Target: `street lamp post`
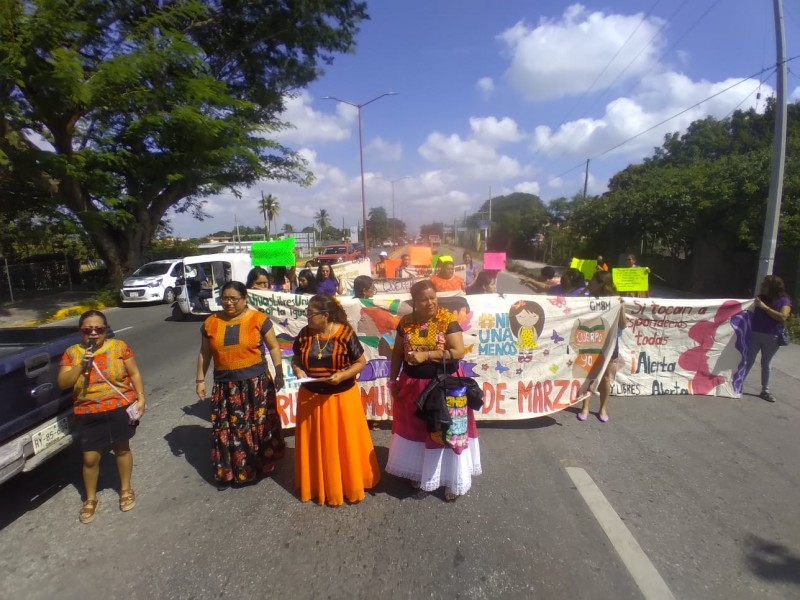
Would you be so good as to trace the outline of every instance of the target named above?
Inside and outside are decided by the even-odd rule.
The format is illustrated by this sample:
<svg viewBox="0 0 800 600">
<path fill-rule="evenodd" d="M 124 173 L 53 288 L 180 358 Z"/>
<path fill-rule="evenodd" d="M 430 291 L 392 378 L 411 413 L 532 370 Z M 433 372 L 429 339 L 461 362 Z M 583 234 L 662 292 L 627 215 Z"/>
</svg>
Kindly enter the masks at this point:
<svg viewBox="0 0 800 600">
<path fill-rule="evenodd" d="M 321 97 L 325 100 L 332 100 L 352 106 L 356 108 L 358 112 L 359 146 L 362 208 L 362 213 L 364 237 L 364 254 L 367 255 L 369 248 L 368 243 L 367 220 L 364 173 L 363 150 L 362 119 L 362 108 L 386 96 L 396 95 L 396 92 L 386 92 L 364 103 L 356 103 L 331 96 Z"/>
<path fill-rule="evenodd" d="M 406 179 L 410 179 L 412 176 L 405 176 L 392 180 L 387 179 L 383 177 L 378 176 L 378 178 L 388 181 L 391 185 L 392 213 L 392 241 L 396 246 L 397 240 L 396 231 L 395 208 L 395 199 L 394 184 L 399 181 Z"/>
</svg>

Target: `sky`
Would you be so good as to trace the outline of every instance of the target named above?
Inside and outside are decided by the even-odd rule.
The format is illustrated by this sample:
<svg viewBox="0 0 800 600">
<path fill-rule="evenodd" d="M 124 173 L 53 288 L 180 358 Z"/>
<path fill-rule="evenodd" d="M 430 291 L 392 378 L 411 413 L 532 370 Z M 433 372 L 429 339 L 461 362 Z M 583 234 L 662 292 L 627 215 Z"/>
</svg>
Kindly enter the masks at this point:
<svg viewBox="0 0 800 600">
<path fill-rule="evenodd" d="M 612 0 L 576 3 L 493 0 L 385 0 L 368 2 L 369 19 L 362 24 L 354 54 L 338 55 L 320 78 L 287 100 L 283 120 L 292 125 L 276 138 L 303 156 L 315 178 L 309 188 L 281 181 L 263 181 L 235 196 L 231 193 L 207 198 L 205 210 L 211 217 L 201 222 L 184 213 L 169 215 L 175 236 L 199 237 L 240 224 L 263 225 L 257 206 L 261 193 L 275 195 L 281 207 L 273 231 L 289 223 L 298 231 L 314 222 L 314 214 L 324 207 L 336 227 L 358 226 L 362 218 L 358 109 L 325 96 L 362 104 L 363 159 L 366 209 L 382 207 L 415 233 L 421 225 L 436 222 L 450 224 L 478 210 L 488 198 L 515 192 L 534 193 L 545 202 L 582 193 L 601 194 L 614 174 L 652 154 L 669 132 L 683 132 L 692 121 L 711 116 L 722 120 L 738 108 L 763 111 L 767 98 L 774 95 L 776 52 L 772 0 Z M 800 101 L 800 59 L 790 60 L 800 54 L 800 3 L 784 1 L 789 101 Z"/>
</svg>

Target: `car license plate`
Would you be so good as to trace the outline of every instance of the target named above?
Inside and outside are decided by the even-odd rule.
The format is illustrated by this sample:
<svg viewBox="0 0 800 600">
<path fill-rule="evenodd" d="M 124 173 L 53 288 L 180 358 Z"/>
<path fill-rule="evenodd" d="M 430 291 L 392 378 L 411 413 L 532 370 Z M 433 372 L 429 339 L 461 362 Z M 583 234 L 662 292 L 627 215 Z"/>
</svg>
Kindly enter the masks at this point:
<svg viewBox="0 0 800 600">
<path fill-rule="evenodd" d="M 63 417 L 48 425 L 47 425 L 32 435 L 32 439 L 34 454 L 38 454 L 49 446 L 67 436 L 70 432 L 68 417 Z"/>
</svg>

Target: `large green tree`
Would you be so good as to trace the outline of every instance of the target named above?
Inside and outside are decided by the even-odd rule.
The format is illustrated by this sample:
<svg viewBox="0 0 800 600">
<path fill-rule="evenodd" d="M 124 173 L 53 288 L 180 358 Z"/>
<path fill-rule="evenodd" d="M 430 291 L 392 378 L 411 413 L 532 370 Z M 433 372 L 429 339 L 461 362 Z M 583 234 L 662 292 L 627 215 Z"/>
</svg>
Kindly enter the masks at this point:
<svg viewBox="0 0 800 600">
<path fill-rule="evenodd" d="M 354 0 L 21 0 L 4 0 L 0 5 L 0 212 L 19 202 L 61 214 L 81 225 L 116 280 L 138 265 L 155 232 L 170 210 L 203 216 L 203 197 L 229 190 L 235 192 L 264 178 L 308 183 L 311 176 L 298 156 L 270 138 L 283 124 L 279 121 L 285 96 L 313 81 L 335 53 L 352 51 L 359 24 L 366 18 L 365 4 Z"/>
</svg>

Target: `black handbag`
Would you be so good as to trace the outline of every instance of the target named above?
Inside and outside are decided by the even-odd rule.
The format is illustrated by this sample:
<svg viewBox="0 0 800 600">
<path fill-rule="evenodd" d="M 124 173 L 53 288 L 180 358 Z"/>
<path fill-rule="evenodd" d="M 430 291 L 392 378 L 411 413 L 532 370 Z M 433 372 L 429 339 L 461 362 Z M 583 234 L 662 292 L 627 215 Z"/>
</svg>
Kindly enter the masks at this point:
<svg viewBox="0 0 800 600">
<path fill-rule="evenodd" d="M 442 372 L 433 378 L 416 400 L 417 416 L 424 411 L 425 406 L 443 405 L 448 390 L 455 390 L 464 387 L 466 388 L 467 406 L 474 411 L 480 411 L 484 405 L 482 388 L 473 378 L 464 376 L 447 374 L 447 361 L 444 357 L 442 364 Z"/>
<path fill-rule="evenodd" d="M 778 346 L 788 346 L 790 341 L 789 332 L 787 328 L 783 326 L 778 334 L 777 338 L 777 342 Z"/>
</svg>

